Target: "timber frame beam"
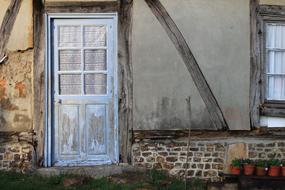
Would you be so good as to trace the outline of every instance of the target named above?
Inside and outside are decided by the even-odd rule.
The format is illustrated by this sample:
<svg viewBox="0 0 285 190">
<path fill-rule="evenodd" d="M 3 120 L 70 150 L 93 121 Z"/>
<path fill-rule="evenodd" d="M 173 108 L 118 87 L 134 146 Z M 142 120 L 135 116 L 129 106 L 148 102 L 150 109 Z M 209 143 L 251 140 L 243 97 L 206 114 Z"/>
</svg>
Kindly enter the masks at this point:
<svg viewBox="0 0 285 190">
<path fill-rule="evenodd" d="M 11 33 L 17 16 L 20 8 L 21 6 L 22 0 L 11 0 L 10 4 L 5 14 L 1 25 L 0 32 L 1 39 L 0 42 L 0 59 L 2 59 L 5 54 L 7 44 Z"/>
<path fill-rule="evenodd" d="M 260 55 L 260 39 L 259 35 L 258 26 L 259 22 L 257 22 L 258 16 L 258 10 L 259 0 L 250 0 L 250 27 L 251 25 L 250 32 L 250 39 L 251 37 L 250 44 L 250 106 L 250 114 L 251 128 L 255 127 L 259 127 L 259 110 L 261 102 L 261 59 L 259 55 Z"/>
<path fill-rule="evenodd" d="M 133 0 L 120 0 L 119 17 L 119 49 L 118 47 L 119 55 L 119 76 L 118 78 L 120 82 L 119 85 L 119 118 L 120 154 L 121 162 L 131 163 L 131 154 L 132 140 L 133 118 L 133 73 L 131 51 L 131 40 L 132 24 L 132 20 Z"/>
<path fill-rule="evenodd" d="M 226 121 L 222 111 L 210 87 L 199 66 L 197 61 L 194 56 L 181 32 L 175 23 L 159 0 L 145 0 L 145 1 L 164 29 L 173 43 L 183 60 L 200 94 L 200 95 L 204 102 L 209 113 L 213 126 L 218 130 L 228 130 L 228 125 Z"/>
</svg>

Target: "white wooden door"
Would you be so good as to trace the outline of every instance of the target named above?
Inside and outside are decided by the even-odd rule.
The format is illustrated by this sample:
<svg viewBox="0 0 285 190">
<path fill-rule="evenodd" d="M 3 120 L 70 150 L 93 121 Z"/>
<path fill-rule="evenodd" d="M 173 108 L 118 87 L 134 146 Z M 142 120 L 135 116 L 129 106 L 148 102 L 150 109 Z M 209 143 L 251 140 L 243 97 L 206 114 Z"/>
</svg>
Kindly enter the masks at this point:
<svg viewBox="0 0 285 190">
<path fill-rule="evenodd" d="M 115 60 L 115 28 L 114 19 L 85 19 L 81 18 L 79 19 L 54 19 L 53 24 L 52 46 L 53 60 L 53 78 L 52 82 L 53 86 L 53 143 L 53 164 L 61 166 L 66 165 L 92 165 L 118 162 L 117 144 L 116 110 L 114 106 L 115 100 Z"/>
</svg>

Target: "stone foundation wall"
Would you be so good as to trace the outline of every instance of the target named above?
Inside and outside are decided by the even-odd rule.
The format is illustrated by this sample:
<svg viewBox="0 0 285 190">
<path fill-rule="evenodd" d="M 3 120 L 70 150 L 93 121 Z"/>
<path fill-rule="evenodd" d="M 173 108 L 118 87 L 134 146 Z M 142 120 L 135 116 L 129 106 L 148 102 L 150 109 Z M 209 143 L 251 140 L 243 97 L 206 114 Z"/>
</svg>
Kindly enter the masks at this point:
<svg viewBox="0 0 285 190">
<path fill-rule="evenodd" d="M 148 140 L 137 142 L 133 145 L 132 154 L 133 152 L 133 165 L 140 167 L 145 167 L 149 169 L 161 169 L 169 171 L 170 174 L 176 176 L 184 176 L 185 172 L 188 177 L 196 177 L 212 181 L 220 181 L 219 173 L 228 173 L 230 164 L 232 159 L 237 158 L 266 159 L 274 158 L 285 159 L 285 140 L 280 140 L 258 139 L 249 138 L 247 139 L 224 139 L 220 140 L 216 139 L 196 139 L 191 141 L 188 163 L 186 162 L 187 146 L 187 139 L 171 141 L 169 140 L 165 141 L 161 140 Z"/>
<path fill-rule="evenodd" d="M 32 148 L 29 144 L 25 143 L 14 143 L 10 144 L 0 145 L 0 170 L 6 170 L 13 169 L 25 171 L 25 170 L 29 170 L 32 166 Z"/>
<path fill-rule="evenodd" d="M 0 132 L 0 170 L 8 170 L 15 169 L 16 171 L 20 171 L 24 172 L 29 171 L 33 168 L 33 164 L 34 152 L 33 144 L 35 145 L 34 135 L 33 131 L 29 131 L 31 132 Z"/>
</svg>

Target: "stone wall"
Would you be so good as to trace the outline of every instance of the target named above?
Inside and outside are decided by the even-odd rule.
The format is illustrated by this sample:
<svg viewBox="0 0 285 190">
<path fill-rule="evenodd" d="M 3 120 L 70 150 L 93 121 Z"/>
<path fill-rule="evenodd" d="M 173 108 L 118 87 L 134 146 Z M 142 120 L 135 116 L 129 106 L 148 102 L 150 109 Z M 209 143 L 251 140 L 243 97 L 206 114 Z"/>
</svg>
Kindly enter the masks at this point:
<svg viewBox="0 0 285 190">
<path fill-rule="evenodd" d="M 35 144 L 33 138 L 34 133 L 32 132 L 0 132 L 0 170 L 6 170 L 15 169 L 16 171 L 20 171 L 24 172 L 29 171 L 33 168 L 33 147 Z"/>
<path fill-rule="evenodd" d="M 22 171 L 24 171 L 28 170 L 32 168 L 32 148 L 29 144 L 25 143 L 11 143 L 13 144 L 8 143 L 10 144 L 0 146 L 0 170 L 5 170 L 14 169 Z"/>
<path fill-rule="evenodd" d="M 240 139 L 216 139 L 196 139 L 191 141 L 188 163 L 186 162 L 187 146 L 187 139 L 175 140 L 170 141 L 170 140 L 165 141 L 161 140 L 147 140 L 136 142 L 133 146 L 133 165 L 140 167 L 145 167 L 149 169 L 161 169 L 169 171 L 169 174 L 180 177 L 185 175 L 185 168 L 187 177 L 196 177 L 212 181 L 221 181 L 220 172 L 228 173 L 230 164 L 232 159 L 236 158 L 267 159 L 274 158 L 285 159 L 285 140 L 256 139 L 252 138 Z"/>
</svg>

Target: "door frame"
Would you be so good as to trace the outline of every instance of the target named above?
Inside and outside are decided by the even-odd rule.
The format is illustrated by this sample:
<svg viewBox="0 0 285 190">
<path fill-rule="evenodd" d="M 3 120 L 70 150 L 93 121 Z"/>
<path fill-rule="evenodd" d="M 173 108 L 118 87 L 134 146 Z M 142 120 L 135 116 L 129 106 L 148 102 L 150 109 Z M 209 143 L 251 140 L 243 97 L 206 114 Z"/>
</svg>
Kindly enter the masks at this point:
<svg viewBox="0 0 285 190">
<path fill-rule="evenodd" d="M 54 19 L 108 19 L 112 19 L 114 23 L 114 33 L 113 40 L 114 42 L 113 53 L 114 87 L 113 94 L 114 92 L 114 124 L 115 134 L 114 132 L 115 148 L 116 162 L 119 162 L 119 148 L 118 125 L 118 55 L 117 57 L 118 49 L 118 14 L 116 13 L 55 13 L 46 13 L 45 16 L 45 92 L 46 90 L 45 99 L 45 122 L 44 145 L 44 167 L 51 167 L 53 163 L 53 150 L 52 148 L 53 144 L 52 139 L 53 131 L 52 133 L 53 115 L 53 110 L 52 101 L 53 103 L 52 94 L 53 94 L 52 89 L 52 65 L 52 57 L 51 50 L 52 46 L 51 31 L 51 25 Z M 97 165 L 103 163 L 91 163 L 88 165 Z"/>
</svg>

